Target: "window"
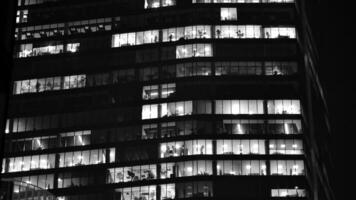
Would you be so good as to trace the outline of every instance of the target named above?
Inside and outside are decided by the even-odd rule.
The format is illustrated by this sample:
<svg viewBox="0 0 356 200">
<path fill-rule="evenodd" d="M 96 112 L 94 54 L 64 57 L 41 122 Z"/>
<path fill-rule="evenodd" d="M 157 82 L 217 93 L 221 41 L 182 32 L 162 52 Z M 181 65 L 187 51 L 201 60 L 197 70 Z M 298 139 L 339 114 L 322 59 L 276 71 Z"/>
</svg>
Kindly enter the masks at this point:
<svg viewBox="0 0 356 200">
<path fill-rule="evenodd" d="M 156 200 L 156 185 L 152 185 L 150 186 L 146 186 L 136 187 L 124 188 L 116 189 L 114 190 L 121 193 L 121 198 L 125 200 L 132 200 L 143 199 L 152 200 Z"/>
<path fill-rule="evenodd" d="M 265 141 L 263 140 L 217 140 L 216 142 L 217 154 L 233 155 L 234 154 L 265 154 Z"/>
<path fill-rule="evenodd" d="M 181 141 L 166 143 L 162 143 L 160 146 L 160 156 L 161 158 L 174 157 L 184 156 L 195 155 L 211 155 L 212 153 L 212 141 L 210 140 L 194 140 L 190 141 Z"/>
<path fill-rule="evenodd" d="M 222 175 L 267 175 L 266 170 L 266 162 L 263 160 L 220 160 L 222 161 L 217 161 L 217 174 L 221 176 Z"/>
<path fill-rule="evenodd" d="M 193 3 L 292 3 L 295 1 L 293 0 L 192 0 Z"/>
<path fill-rule="evenodd" d="M 300 100 L 268 100 L 267 105 L 268 110 L 268 114 L 301 114 Z"/>
<path fill-rule="evenodd" d="M 146 9 L 155 8 L 163 7 L 174 6 L 176 4 L 176 0 L 145 0 L 144 8 Z"/>
<path fill-rule="evenodd" d="M 266 75 L 293 75 L 297 73 L 298 71 L 298 67 L 296 62 L 266 62 L 265 65 Z"/>
<path fill-rule="evenodd" d="M 268 120 L 267 123 L 267 128 L 269 133 L 274 134 L 298 134 L 302 133 L 302 131 L 301 120 L 285 120 L 287 119 L 281 120 L 283 119 L 279 120 L 278 119 L 276 120 Z"/>
<path fill-rule="evenodd" d="M 116 47 L 129 46 L 146 44 L 155 43 L 159 42 L 159 31 L 157 30 L 150 30 L 148 31 L 136 32 L 126 33 L 116 34 L 112 36 L 112 47 Z"/>
<path fill-rule="evenodd" d="M 263 134 L 265 133 L 264 126 L 264 121 L 262 120 L 232 120 L 226 119 L 219 123 L 218 122 L 218 127 L 217 133 L 220 134 Z"/>
<path fill-rule="evenodd" d="M 217 100 L 215 101 L 216 107 L 215 113 L 218 114 L 262 114 L 264 113 L 263 108 L 263 100 Z"/>
<path fill-rule="evenodd" d="M 62 133 L 60 135 L 60 144 L 62 147 L 77 146 L 82 146 L 89 145 L 90 143 L 90 139 L 91 131 L 89 130 L 85 130 L 87 131 L 78 131 L 74 132 Z"/>
<path fill-rule="evenodd" d="M 237 19 L 237 9 L 235 8 L 220 8 L 220 16 L 222 21 L 238 20 Z"/>
<path fill-rule="evenodd" d="M 174 102 L 158 104 L 144 105 L 142 107 L 142 119 L 152 119 L 160 117 L 166 117 L 179 116 L 188 115 L 192 114 L 193 110 L 193 108 L 192 101 L 184 101 L 182 102 Z M 158 110 L 160 110 L 160 113 L 158 113 Z"/>
<path fill-rule="evenodd" d="M 176 47 L 176 57 L 177 59 L 193 57 L 210 57 L 214 54 L 212 52 L 212 48 L 211 44 L 189 44 L 187 45 L 181 45 Z"/>
<path fill-rule="evenodd" d="M 85 73 L 80 75 L 75 75 L 60 77 L 52 77 L 37 79 L 26 80 L 16 81 L 14 83 L 14 88 L 13 92 L 14 94 L 35 93 L 49 91 L 68 89 L 78 88 L 82 88 L 86 86 L 86 77 Z"/>
<path fill-rule="evenodd" d="M 90 174 L 89 172 L 85 171 L 71 171 L 73 172 L 60 173 L 58 174 L 57 185 L 58 188 L 63 188 L 74 187 L 91 185 L 98 184 L 105 184 L 103 175 L 99 174 Z"/>
<path fill-rule="evenodd" d="M 145 68 L 139 69 L 140 75 L 140 81 L 149 81 L 158 79 L 159 75 L 158 71 L 158 67 L 147 67 Z"/>
<path fill-rule="evenodd" d="M 238 26 L 234 25 L 219 25 L 215 26 L 215 38 L 240 38 L 238 39 L 245 38 L 261 38 L 261 26 L 257 25 L 242 25 Z"/>
<path fill-rule="evenodd" d="M 305 174 L 304 169 L 304 162 L 301 160 L 272 160 L 271 159 L 270 164 L 271 175 L 303 175 Z"/>
<path fill-rule="evenodd" d="M 192 114 L 193 108 L 192 101 L 187 101 L 183 102 L 177 102 L 165 103 L 161 104 L 161 117 L 179 116 L 188 115 Z"/>
<path fill-rule="evenodd" d="M 143 91 L 142 98 L 145 100 L 163 98 L 167 98 L 175 93 L 176 84 L 174 83 L 171 83 L 167 84 L 157 85 L 145 86 L 143 87 Z"/>
<path fill-rule="evenodd" d="M 161 191 L 161 199 L 164 200 L 175 199 L 175 184 L 163 184 L 165 185 L 160 185 Z"/>
<path fill-rule="evenodd" d="M 296 186 L 295 188 L 291 189 L 271 189 L 271 197 L 306 197 L 306 190 L 304 189 L 300 189 Z"/>
<path fill-rule="evenodd" d="M 42 175 L 36 175 L 20 177 L 15 177 L 14 180 L 17 181 L 29 184 L 35 186 L 46 189 L 53 189 L 54 179 L 54 175 L 52 174 L 44 174 Z M 14 195 L 17 195 L 19 192 L 24 190 L 25 188 L 20 188 L 18 184 L 14 184 Z M 19 198 L 13 197 L 15 198 L 13 199 L 21 199 Z M 27 187 L 29 186 L 25 186 Z M 27 189 L 29 188 L 26 188 Z"/>
<path fill-rule="evenodd" d="M 216 62 L 215 65 L 215 75 L 218 76 L 222 76 L 227 75 L 231 76 L 242 75 L 262 75 L 263 70 L 262 69 L 262 63 L 260 62 Z"/>
<path fill-rule="evenodd" d="M 269 153 L 272 154 L 283 154 L 298 155 L 303 154 L 303 145 L 302 140 L 270 140 L 269 143 Z"/>
<path fill-rule="evenodd" d="M 43 169 L 47 169 L 54 168 L 55 166 L 55 154 L 45 154 L 43 155 L 38 155 L 19 157 L 10 158 L 6 158 L 2 161 L 4 162 L 8 162 L 9 164 L 9 168 L 8 166 L 7 172 L 15 172 L 26 171 Z"/>
<path fill-rule="evenodd" d="M 213 195 L 213 189 L 212 182 L 202 181 L 201 182 L 197 182 L 177 183 L 176 186 L 176 197 L 180 199 L 196 197 L 212 197 Z"/>
<path fill-rule="evenodd" d="M 80 43 L 71 43 L 66 45 L 68 46 L 65 48 L 67 48 L 67 52 L 76 53 L 74 52 L 79 52 Z"/>
<path fill-rule="evenodd" d="M 135 166 L 125 167 L 113 168 L 109 169 L 109 176 L 107 180 L 107 184 L 108 183 L 131 182 L 145 180 L 150 180 L 155 179 L 157 178 L 156 169 L 156 165 L 143 165 L 139 166 Z"/>
<path fill-rule="evenodd" d="M 212 161 L 200 160 L 198 161 L 189 161 L 173 163 L 162 163 L 161 166 L 161 170 L 160 174 L 162 179 L 179 177 L 196 176 L 203 176 L 212 175 Z"/>
<path fill-rule="evenodd" d="M 142 119 L 152 119 L 160 117 L 158 115 L 158 104 L 153 104 L 151 105 L 143 105 L 142 108 Z"/>
<path fill-rule="evenodd" d="M 27 23 L 28 21 L 28 14 L 29 14 L 28 10 L 18 10 L 17 13 L 16 19 L 16 23 Z"/>
<path fill-rule="evenodd" d="M 12 146 L 12 151 L 18 152 L 36 150 L 40 150 L 53 148 L 57 147 L 57 136 L 42 136 L 44 137 L 29 138 L 14 140 L 13 139 Z"/>
<path fill-rule="evenodd" d="M 164 138 L 181 136 L 186 135 L 191 135 L 195 134 L 197 135 L 208 134 L 212 134 L 213 130 L 211 121 L 204 121 L 198 120 L 200 121 L 185 121 L 167 122 L 161 123 L 161 137 Z"/>
<path fill-rule="evenodd" d="M 268 28 L 264 28 L 264 37 L 267 38 L 296 38 L 296 32 L 295 28 L 289 27 L 272 27 Z"/>
<path fill-rule="evenodd" d="M 195 26 L 191 26 L 174 28 L 164 29 L 162 30 L 163 42 L 171 42 L 181 40 L 194 39 L 211 38 L 211 26 L 205 25 L 199 25 Z"/>
<path fill-rule="evenodd" d="M 86 165 L 92 165 L 106 163 L 110 163 L 115 162 L 115 148 L 110 148 L 112 149 L 98 149 L 82 151 L 71 152 L 61 153 L 59 155 L 60 159 L 59 163 L 59 167 L 68 167 Z M 111 159 L 107 161 L 106 158 L 107 153 L 109 153 L 109 157 Z"/>
</svg>

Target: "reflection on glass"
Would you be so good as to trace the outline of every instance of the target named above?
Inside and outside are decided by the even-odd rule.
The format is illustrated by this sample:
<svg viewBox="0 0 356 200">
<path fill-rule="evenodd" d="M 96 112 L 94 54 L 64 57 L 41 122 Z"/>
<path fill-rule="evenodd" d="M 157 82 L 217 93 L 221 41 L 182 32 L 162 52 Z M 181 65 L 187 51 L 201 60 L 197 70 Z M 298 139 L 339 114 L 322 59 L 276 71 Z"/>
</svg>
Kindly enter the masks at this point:
<svg viewBox="0 0 356 200">
<path fill-rule="evenodd" d="M 217 133 L 220 134 L 263 134 L 265 133 L 264 126 L 264 121 L 262 120 L 236 120 L 224 119 L 223 121 L 218 123 L 217 129 Z"/>
</svg>

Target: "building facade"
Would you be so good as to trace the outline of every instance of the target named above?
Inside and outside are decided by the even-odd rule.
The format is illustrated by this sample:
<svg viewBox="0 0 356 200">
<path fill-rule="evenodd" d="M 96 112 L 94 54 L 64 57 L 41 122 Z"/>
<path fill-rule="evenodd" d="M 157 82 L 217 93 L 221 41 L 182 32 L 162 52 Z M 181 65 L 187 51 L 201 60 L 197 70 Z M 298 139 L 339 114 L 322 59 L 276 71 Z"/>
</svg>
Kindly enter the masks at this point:
<svg viewBox="0 0 356 200">
<path fill-rule="evenodd" d="M 12 89 L 5 132 L 5 154 L 2 164 L 2 176 L 46 189 L 60 200 L 110 199 L 115 200 L 219 199 L 248 199 L 252 200 L 291 199 L 333 200 L 333 195 L 328 182 L 326 157 L 327 149 L 320 138 L 327 138 L 328 131 L 324 113 L 322 102 L 322 92 L 314 72 L 314 49 L 307 22 L 304 1 L 287 0 L 56 0 L 17 0 Z M 22 191 L 14 186 L 14 192 L 20 195 Z"/>
</svg>

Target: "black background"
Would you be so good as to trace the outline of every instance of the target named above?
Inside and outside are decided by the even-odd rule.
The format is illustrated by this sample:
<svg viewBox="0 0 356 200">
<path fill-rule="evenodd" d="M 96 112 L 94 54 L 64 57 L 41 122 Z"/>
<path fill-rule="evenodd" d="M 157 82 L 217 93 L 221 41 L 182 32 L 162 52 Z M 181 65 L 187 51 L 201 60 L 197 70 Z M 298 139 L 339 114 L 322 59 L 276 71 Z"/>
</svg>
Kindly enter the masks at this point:
<svg viewBox="0 0 356 200">
<path fill-rule="evenodd" d="M 354 167 L 355 163 L 353 152 L 353 148 L 356 148 L 356 144 L 351 144 L 346 141 L 351 141 L 353 134 L 356 134 L 352 127 L 354 123 L 356 127 L 356 114 L 354 111 L 355 105 L 354 96 L 356 96 L 356 74 L 351 73 L 356 70 L 355 58 L 356 58 L 356 45 L 353 40 L 356 35 L 356 17 L 350 17 L 356 10 L 352 4 L 353 0 L 348 0 L 348 5 L 345 0 L 321 0 L 323 5 L 312 9 L 312 15 L 315 20 L 312 24 L 319 44 L 320 58 L 320 65 L 317 70 L 323 87 L 330 113 L 330 118 L 332 130 L 332 137 L 333 145 L 330 150 L 336 167 L 333 173 L 335 178 L 331 180 L 336 193 L 336 200 L 347 198 L 346 194 L 347 190 L 346 185 L 355 186 L 354 182 L 347 182 L 345 177 L 354 174 L 355 169 L 347 170 L 346 166 Z M 10 71 L 7 66 L 9 59 L 4 48 L 5 41 L 9 40 L 5 36 L 6 28 L 8 21 L 14 19 L 14 14 L 9 16 L 9 10 L 8 3 L 12 3 L 16 0 L 1 0 L 1 33 L 0 37 L 1 41 L 0 68 L 0 93 L 1 99 L 8 89 L 8 84 Z M 0 104 L 5 103 L 0 99 Z M 356 188 L 351 188 L 352 193 Z M 350 162 L 350 166 L 345 164 Z"/>
</svg>

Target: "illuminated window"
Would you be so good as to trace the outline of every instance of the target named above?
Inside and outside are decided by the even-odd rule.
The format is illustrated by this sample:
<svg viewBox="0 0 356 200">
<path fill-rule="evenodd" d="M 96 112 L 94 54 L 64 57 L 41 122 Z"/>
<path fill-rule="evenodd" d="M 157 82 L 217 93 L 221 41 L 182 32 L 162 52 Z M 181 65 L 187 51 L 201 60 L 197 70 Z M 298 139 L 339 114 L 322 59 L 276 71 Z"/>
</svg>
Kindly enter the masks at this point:
<svg viewBox="0 0 356 200">
<path fill-rule="evenodd" d="M 267 38 L 296 38 L 296 32 L 295 28 L 287 27 L 273 27 L 269 28 L 264 28 L 264 37 Z"/>
<path fill-rule="evenodd" d="M 262 160 L 220 160 L 222 161 L 217 161 L 217 174 L 220 175 L 267 175 L 266 170 L 266 161 Z"/>
<path fill-rule="evenodd" d="M 300 100 L 268 100 L 267 106 L 268 108 L 268 114 L 301 114 Z"/>
<path fill-rule="evenodd" d="M 145 0 L 144 8 L 146 9 L 155 8 L 163 7 L 174 6 L 176 4 L 176 0 Z"/>
<path fill-rule="evenodd" d="M 74 53 L 79 51 L 80 43 L 71 43 L 66 45 L 68 46 L 65 48 L 67 48 L 67 52 L 69 52 Z"/>
<path fill-rule="evenodd" d="M 233 155 L 234 154 L 265 154 L 265 141 L 263 140 L 217 140 L 216 142 L 217 154 Z"/>
<path fill-rule="evenodd" d="M 54 168 L 55 166 L 55 154 L 46 154 L 42 155 L 36 155 L 20 157 L 11 158 L 7 158 L 2 161 L 5 162 L 5 160 L 9 160 L 9 166 L 7 170 L 7 172 L 15 172 L 26 171 L 43 169 L 47 169 Z"/>
<path fill-rule="evenodd" d="M 235 8 L 221 8 L 220 11 L 221 20 L 224 21 L 233 20 L 237 20 L 237 9 Z"/>
<path fill-rule="evenodd" d="M 162 163 L 161 166 L 161 170 L 160 175 L 161 173 L 161 179 L 172 178 L 178 177 L 197 176 L 205 176 L 212 175 L 212 161 L 202 160 L 198 160 L 200 161 L 189 161 L 173 163 Z"/>
<path fill-rule="evenodd" d="M 164 200 L 175 199 L 175 184 L 163 184 L 165 185 L 160 185 L 161 191 L 161 199 Z"/>
<path fill-rule="evenodd" d="M 270 140 L 269 143 L 269 153 L 272 154 L 283 154 L 298 155 L 303 154 L 303 145 L 302 140 Z"/>
<path fill-rule="evenodd" d="M 125 188 L 115 189 L 115 191 L 120 192 L 122 195 L 122 199 L 127 200 L 147 199 L 152 200 L 156 200 L 156 185 L 150 185 L 152 186 L 147 186 L 135 187 Z"/>
<path fill-rule="evenodd" d="M 268 120 L 267 127 L 269 133 L 274 134 L 298 134 L 302 133 L 302 131 L 301 120 L 280 120 L 276 119 L 278 120 Z"/>
<path fill-rule="evenodd" d="M 106 149 L 100 149 L 81 151 L 72 152 L 60 153 L 59 156 L 60 156 L 59 167 L 69 167 L 85 165 L 91 165 L 116 162 L 115 161 L 115 148 L 112 148 L 108 150 Z M 110 160 L 106 160 L 106 153 L 109 152 L 109 156 Z"/>
<path fill-rule="evenodd" d="M 211 38 L 211 26 L 205 25 L 199 25 L 197 26 L 191 26 L 174 28 L 164 29 L 162 31 L 163 38 L 162 42 L 168 42 L 181 40 L 192 39 Z"/>
<path fill-rule="evenodd" d="M 91 131 L 89 130 L 87 131 L 80 131 L 65 133 L 61 133 L 60 136 L 60 143 L 62 147 L 77 146 L 83 146 L 88 145 L 91 143 L 90 140 Z"/>
<path fill-rule="evenodd" d="M 166 143 L 162 143 L 160 146 L 160 150 L 161 158 L 172 157 L 186 156 L 193 155 L 211 155 L 212 153 L 212 141 L 210 140 L 195 140 L 191 141 L 181 141 Z"/>
<path fill-rule="evenodd" d="M 145 86 L 143 87 L 143 91 L 142 98 L 145 100 L 163 98 L 167 98 L 175 93 L 175 83 L 169 83 L 171 84 L 153 85 L 149 86 Z"/>
<path fill-rule="evenodd" d="M 210 57 L 213 55 L 212 48 L 211 44 L 190 44 L 186 45 L 176 46 L 176 57 L 177 59 L 193 57 Z"/>
<path fill-rule="evenodd" d="M 148 180 L 156 179 L 157 178 L 156 169 L 156 165 L 142 165 L 140 166 L 133 166 L 125 167 L 113 168 L 109 169 L 110 174 L 107 180 L 107 183 L 131 182 L 137 181 Z"/>
<path fill-rule="evenodd" d="M 263 108 L 263 100 L 217 100 L 215 101 L 216 105 L 215 112 L 217 114 L 262 114 L 264 113 Z"/>
<path fill-rule="evenodd" d="M 134 32 L 130 33 L 126 33 L 116 34 L 112 36 L 112 47 L 116 47 L 129 46 L 146 44 L 155 43 L 159 42 L 159 31 L 157 30 L 148 30 L 150 31 Z"/>
<path fill-rule="evenodd" d="M 305 174 L 304 169 L 304 162 L 301 160 L 271 160 L 270 163 L 270 174 L 273 175 L 303 175 Z"/>
<path fill-rule="evenodd" d="M 238 25 L 240 26 L 232 25 L 219 25 L 215 26 L 215 38 L 240 38 L 238 39 L 245 38 L 261 38 L 262 36 L 261 31 L 262 29 L 260 25 Z"/>
<path fill-rule="evenodd" d="M 298 189 L 300 188 L 296 186 L 295 188 L 291 189 L 271 189 L 271 197 L 306 197 L 306 190 L 304 189 Z"/>
</svg>

